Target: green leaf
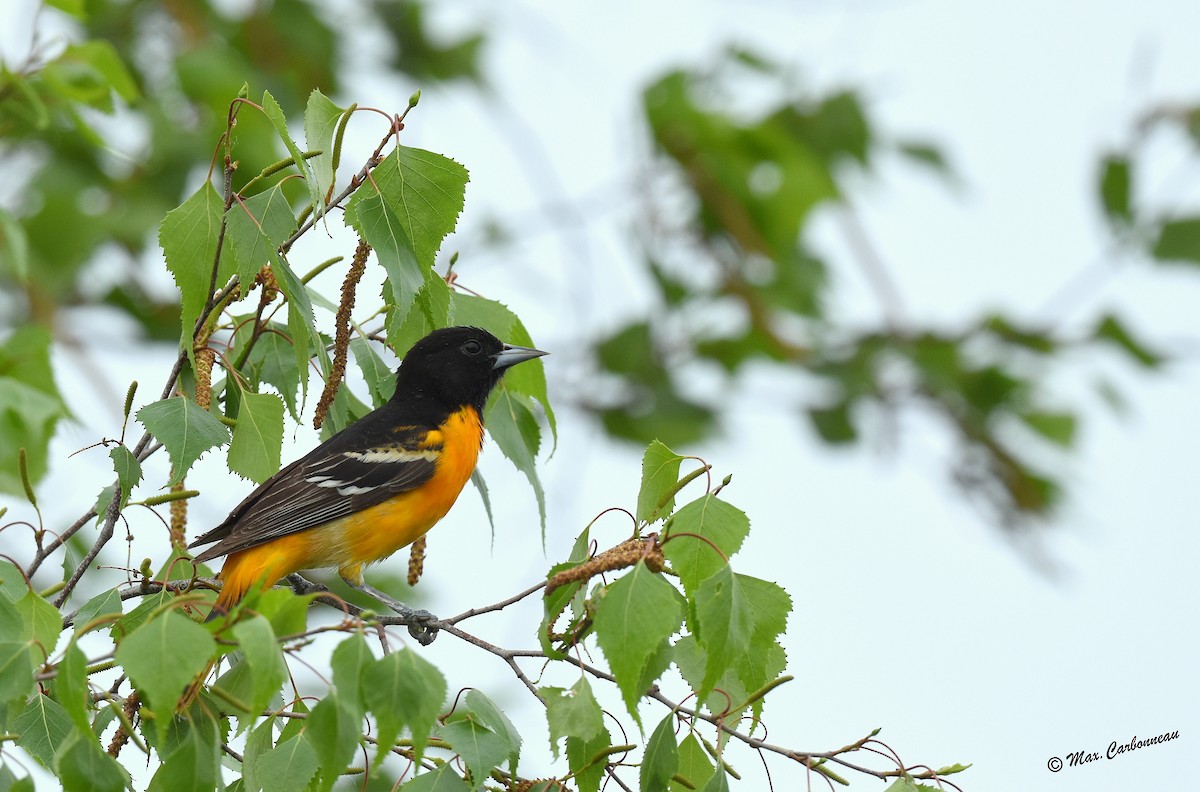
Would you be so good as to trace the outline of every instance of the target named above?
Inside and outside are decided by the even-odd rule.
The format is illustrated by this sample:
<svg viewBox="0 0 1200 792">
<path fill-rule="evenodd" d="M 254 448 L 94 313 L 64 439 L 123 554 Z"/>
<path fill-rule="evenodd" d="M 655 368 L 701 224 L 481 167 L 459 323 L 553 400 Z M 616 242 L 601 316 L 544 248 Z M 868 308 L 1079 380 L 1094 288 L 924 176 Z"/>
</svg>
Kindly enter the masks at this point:
<svg viewBox="0 0 1200 792">
<path fill-rule="evenodd" d="M 253 682 L 253 696 L 246 702 L 254 714 L 261 713 L 280 689 L 287 675 L 287 671 L 280 648 L 269 620 L 261 615 L 254 615 L 237 621 L 232 630 L 243 654 L 243 662 L 250 672 Z M 252 722 L 252 718 L 240 725 L 239 733 Z"/>
<path fill-rule="evenodd" d="M 438 669 L 411 649 L 406 648 L 385 656 L 367 669 L 362 688 L 367 705 L 376 716 L 379 728 L 377 762 L 382 760 L 405 725 L 411 730 L 415 761 L 419 761 L 437 718 L 441 713 L 446 700 L 447 684 L 444 677 Z"/>
<path fill-rule="evenodd" d="M 753 629 L 752 616 L 748 611 L 748 604 L 742 594 L 739 582 L 729 565 L 725 565 L 698 586 L 694 596 L 696 619 L 696 637 L 705 651 L 707 662 L 701 688 L 696 691 L 698 700 L 704 702 L 718 680 L 729 670 L 742 647 L 749 642 Z"/>
<path fill-rule="evenodd" d="M 228 456 L 228 466 L 231 471 L 260 484 L 280 470 L 281 451 L 284 429 L 283 425 L 284 405 L 280 398 L 272 394 L 259 394 L 246 391 L 242 395 Z"/>
<path fill-rule="evenodd" d="M 75 730 L 70 717 L 63 707 L 49 697 L 39 694 L 34 694 L 22 712 L 12 721 L 11 729 L 21 736 L 16 742 L 38 761 L 47 767 L 53 768 L 56 750 L 67 741 Z"/>
<path fill-rule="evenodd" d="M 318 218 L 324 213 L 324 204 L 318 181 L 303 154 L 288 132 L 285 116 L 281 107 L 269 92 L 264 92 L 262 103 L 263 110 L 293 159 L 297 170 L 302 177 L 309 194 L 310 201 Z"/>
<path fill-rule="evenodd" d="M 11 212 L 0 207 L 0 272 L 7 272 L 17 283 L 24 284 L 28 283 L 29 261 L 28 239 L 23 228 Z"/>
<path fill-rule="evenodd" d="M 306 722 L 305 734 L 316 751 L 319 768 L 323 781 L 319 788 L 326 790 L 331 789 L 343 770 L 347 767 L 358 748 L 363 726 L 363 712 L 350 699 L 339 694 L 336 689 L 331 689 L 313 709 Z"/>
<path fill-rule="evenodd" d="M 306 287 L 282 256 L 276 259 L 272 267 L 278 283 L 288 302 L 288 329 L 291 340 L 297 373 L 303 390 L 307 394 L 310 357 L 313 351 L 323 347 L 323 343 L 315 327 L 315 317 L 311 301 Z"/>
<path fill-rule="evenodd" d="M 603 714 L 585 677 L 581 677 L 571 689 L 552 687 L 539 688 L 539 694 L 546 706 L 552 752 L 557 759 L 560 740 L 565 737 L 575 737 L 585 741 L 592 739 L 603 729 Z"/>
<path fill-rule="evenodd" d="M 480 789 L 492 770 L 497 767 L 509 757 L 510 749 L 509 741 L 467 715 L 459 716 L 456 712 L 456 719 L 446 723 L 439 730 L 439 736 L 449 744 L 455 753 L 459 755 L 470 772 L 472 789 Z"/>
<path fill-rule="evenodd" d="M 226 238 L 244 294 L 248 292 L 262 266 L 269 264 L 275 266 L 280 259 L 278 249 L 298 228 L 297 219 L 280 184 L 276 184 L 269 189 L 244 200 L 236 201 L 228 210 L 226 220 Z"/>
<path fill-rule="evenodd" d="M 436 254 L 444 238 L 456 227 L 458 215 L 462 211 L 468 174 L 461 165 L 440 155 L 399 145 L 372 173 L 371 183 L 360 188 L 346 205 L 346 221 L 374 248 L 379 261 L 385 269 L 398 312 L 397 321 L 403 320 L 425 281 L 425 271 L 433 266 Z"/>
<path fill-rule="evenodd" d="M 1164 361 L 1164 357 L 1146 346 L 1132 336 L 1124 325 L 1113 315 L 1109 314 L 1104 317 L 1093 332 L 1092 337 L 1097 340 L 1102 340 L 1112 343 L 1125 352 L 1138 363 L 1149 369 L 1157 368 Z"/>
<path fill-rule="evenodd" d="M 171 718 L 163 727 L 162 720 L 156 721 L 156 728 L 162 730 L 161 738 L 156 747 L 162 761 L 148 788 L 148 792 L 206 792 L 220 787 L 220 729 L 214 717 L 194 706 L 187 715 Z"/>
<path fill-rule="evenodd" d="M 709 781 L 705 786 L 703 792 L 728 792 L 728 781 L 725 772 L 722 770 L 713 774 Z"/>
<path fill-rule="evenodd" d="M 1133 219 L 1131 200 L 1131 165 L 1129 159 L 1123 155 L 1111 154 L 1104 158 L 1101 165 L 1100 185 L 1100 196 L 1102 205 L 1110 220 L 1129 224 Z"/>
<path fill-rule="evenodd" d="M 20 569 L 14 564 L 6 559 L 0 558 L 0 598 L 10 603 L 14 603 L 24 597 L 31 589 Z M 0 629 L 0 635 L 11 634 Z M 4 627 L 4 623 L 0 621 L 0 627 Z"/>
<path fill-rule="evenodd" d="M 675 735 L 676 717 L 672 712 L 664 718 L 655 729 L 646 745 L 643 759 L 639 771 L 640 789 L 644 792 L 666 792 L 671 778 L 677 772 L 679 765 L 679 753 Z"/>
<path fill-rule="evenodd" d="M 953 180 L 955 176 L 954 171 L 941 148 L 933 144 L 922 142 L 908 141 L 900 143 L 897 147 L 898 152 L 914 163 L 929 168 L 937 174 L 949 180 Z"/>
<path fill-rule="evenodd" d="M 187 684 L 206 667 L 216 648 L 212 636 L 201 626 L 174 611 L 168 612 L 144 624 L 120 641 L 116 651 L 116 661 L 124 667 L 138 689 L 144 692 L 152 709 L 164 715 L 173 711 Z"/>
<path fill-rule="evenodd" d="M 85 628 L 93 620 L 108 616 L 113 616 L 121 612 L 121 595 L 117 593 L 115 588 L 111 588 L 98 594 L 86 602 L 76 615 L 74 622 L 77 634 Z"/>
<path fill-rule="evenodd" d="M 1021 419 L 1032 429 L 1051 442 L 1064 447 L 1070 447 L 1074 443 L 1077 426 L 1077 420 L 1074 414 L 1065 412 L 1031 411 L 1019 414 Z"/>
<path fill-rule="evenodd" d="M 363 376 L 371 395 L 374 406 L 379 407 L 393 395 L 395 387 L 395 378 L 392 371 L 387 367 L 382 358 L 375 350 L 372 342 L 364 338 L 356 337 L 349 341 L 349 348 Z"/>
<path fill-rule="evenodd" d="M 263 792 L 293 792 L 304 789 L 318 770 L 318 755 L 305 733 L 301 733 L 282 741 L 277 746 L 259 757 L 255 773 L 258 780 L 262 785 Z"/>
<path fill-rule="evenodd" d="M 34 657 L 28 641 L 14 641 L 9 638 L 0 638 L 0 703 L 28 696 L 34 689 Z M 0 613 L 9 612 L 20 621 L 11 605 L 6 601 L 0 599 Z M 7 625 L 0 619 L 0 635 L 13 635 L 12 631 L 7 631 Z"/>
<path fill-rule="evenodd" d="M 1200 216 L 1184 219 L 1164 221 L 1159 231 L 1159 236 L 1151 250 L 1153 256 L 1159 260 L 1195 264 L 1200 263 Z"/>
<path fill-rule="evenodd" d="M 487 696 L 477 689 L 470 689 L 462 701 L 462 706 L 459 711 L 466 714 L 507 741 L 509 749 L 510 771 L 515 774 L 522 740 L 521 735 L 510 720 Z"/>
<path fill-rule="evenodd" d="M 121 498 L 120 505 L 122 510 L 129 501 L 133 489 L 142 480 L 143 474 L 140 464 L 131 451 L 124 445 L 118 445 L 111 449 L 109 455 L 112 460 L 121 490 Z"/>
<path fill-rule="evenodd" d="M 485 423 L 489 433 L 505 456 L 524 474 L 533 489 L 538 506 L 543 542 L 545 538 L 545 496 L 536 468 L 536 457 L 540 444 L 541 432 L 531 407 L 529 398 L 507 389 L 502 382 L 493 393 L 485 409 Z"/>
<path fill-rule="evenodd" d="M 464 780 L 455 773 L 450 765 L 443 765 L 434 770 L 417 775 L 398 788 L 404 792 L 470 792 L 471 788 Z"/>
<path fill-rule="evenodd" d="M 256 792 L 263 788 L 263 781 L 260 776 L 259 770 L 261 757 L 273 748 L 274 726 L 275 722 L 274 718 L 267 718 L 258 726 L 253 729 L 247 734 L 243 756 L 242 769 L 245 788 Z"/>
<path fill-rule="evenodd" d="M 639 491 L 636 517 L 639 522 L 653 523 L 670 515 L 675 505 L 675 489 L 679 479 L 679 466 L 684 457 L 675 453 L 664 444 L 656 440 L 648 446 L 643 457 L 641 486 Z"/>
<path fill-rule="evenodd" d="M 207 179 L 196 192 L 177 208 L 168 212 L 160 225 L 158 237 L 167 265 L 181 294 L 181 346 L 194 361 L 193 338 L 196 323 L 212 291 L 213 269 L 216 259 L 224 202 Z M 221 270 L 227 274 L 231 268 L 222 260 Z"/>
<path fill-rule="evenodd" d="M 574 776 L 579 792 L 599 792 L 600 786 L 605 776 L 606 759 L 601 754 L 611 746 L 611 736 L 607 729 L 601 728 L 593 737 L 587 740 L 572 736 L 566 739 L 566 749 L 569 767 Z"/>
<path fill-rule="evenodd" d="M 361 632 L 355 632 L 338 644 L 331 656 L 331 666 L 335 685 L 340 695 L 350 703 L 356 710 L 363 710 L 367 706 L 364 688 L 369 670 L 376 662 Z"/>
<path fill-rule="evenodd" d="M 22 617 L 23 629 L 20 637 L 30 645 L 35 663 L 43 663 L 53 651 L 62 628 L 62 618 L 58 610 L 43 598 L 31 590 L 27 590 L 24 596 L 13 604 Z"/>
<path fill-rule="evenodd" d="M 23 496 L 25 489 L 17 470 L 20 449 L 26 448 L 28 473 L 34 484 L 45 474 L 48 446 L 58 421 L 69 414 L 55 384 L 50 358 L 51 336 L 46 328 L 35 325 L 26 325 L 15 329 L 0 345 L 0 491 Z"/>
<path fill-rule="evenodd" d="M 314 89 L 309 95 L 304 116 L 304 122 L 306 145 L 310 151 L 323 152 L 309 161 L 317 183 L 319 192 L 322 196 L 326 195 L 334 180 L 333 161 L 333 151 L 334 137 L 338 123 L 344 111 L 318 90 Z"/>
<path fill-rule="evenodd" d="M 749 531 L 749 520 L 743 511 L 709 494 L 687 504 L 674 513 L 667 525 L 668 540 L 664 540 L 664 553 L 689 592 L 727 563 L 727 559 L 737 552 Z M 676 538 L 669 538 L 684 533 L 696 536 L 680 535 Z"/>
<path fill-rule="evenodd" d="M 610 665 L 630 714 L 640 723 L 636 704 L 646 690 L 643 671 L 682 624 L 684 610 L 677 591 L 659 575 L 650 571 L 640 560 L 632 570 L 606 587 L 596 601 L 594 622 L 598 641 Z"/>
<path fill-rule="evenodd" d="M 91 725 L 89 715 L 91 707 L 91 698 L 86 673 L 86 658 L 73 639 L 68 645 L 60 662 L 57 667 L 57 673 L 53 681 L 52 690 L 55 699 L 69 716 L 81 734 L 91 735 Z"/>
<path fill-rule="evenodd" d="M 714 770 L 707 753 L 694 735 L 690 734 L 679 744 L 679 769 L 677 774 L 690 782 L 687 786 L 673 779 L 670 784 L 670 792 L 694 792 L 704 787 L 712 778 Z"/>
<path fill-rule="evenodd" d="M 173 485 L 182 480 L 195 462 L 208 450 L 224 445 L 230 439 L 228 430 L 217 418 L 183 395 L 162 400 L 145 406 L 136 413 L 137 419 L 149 432 L 165 446 L 172 462 L 172 479 L 168 485 Z"/>
<path fill-rule="evenodd" d="M 131 783 L 127 773 L 115 759 L 107 754 L 93 737 L 89 727 L 85 736 L 77 736 L 58 754 L 57 761 L 58 776 L 64 790 L 86 790 L 90 792 L 121 792 Z M 182 792 L 187 787 L 176 787 Z"/>
</svg>

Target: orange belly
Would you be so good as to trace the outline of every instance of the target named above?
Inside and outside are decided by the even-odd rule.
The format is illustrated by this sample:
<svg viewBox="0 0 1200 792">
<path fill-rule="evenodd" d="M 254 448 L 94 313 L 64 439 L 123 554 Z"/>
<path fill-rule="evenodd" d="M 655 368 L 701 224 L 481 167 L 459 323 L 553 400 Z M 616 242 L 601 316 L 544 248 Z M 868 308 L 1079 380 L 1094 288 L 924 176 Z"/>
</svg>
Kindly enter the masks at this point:
<svg viewBox="0 0 1200 792">
<path fill-rule="evenodd" d="M 468 408 L 452 415 L 442 427 L 442 450 L 433 477 L 417 488 L 351 515 L 229 555 L 222 569 L 223 588 L 216 602 L 217 607 L 227 611 L 253 586 L 269 587 L 285 576 L 304 569 L 334 567 L 348 580 L 361 582 L 361 567 L 388 557 L 425 534 L 449 511 L 474 469 L 479 454 L 482 426 L 474 409 Z"/>
</svg>

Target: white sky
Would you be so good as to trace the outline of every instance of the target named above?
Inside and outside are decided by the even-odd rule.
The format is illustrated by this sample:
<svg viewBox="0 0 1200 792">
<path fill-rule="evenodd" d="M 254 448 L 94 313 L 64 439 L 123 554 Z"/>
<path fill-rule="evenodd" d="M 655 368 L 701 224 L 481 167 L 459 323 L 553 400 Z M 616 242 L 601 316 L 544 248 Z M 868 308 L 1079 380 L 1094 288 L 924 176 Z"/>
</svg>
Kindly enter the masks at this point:
<svg viewBox="0 0 1200 792">
<path fill-rule="evenodd" d="M 1117 307 L 1142 333 L 1175 345 L 1186 359 L 1149 379 L 1118 362 L 1079 360 L 1052 382 L 1090 407 L 1077 456 L 1064 468 L 1075 496 L 1040 549 L 1057 571 L 1046 575 L 997 533 L 945 481 L 950 448 L 936 420 L 912 415 L 902 423 L 898 453 L 863 448 L 830 454 L 792 412 L 764 410 L 763 392 L 788 395 L 798 407 L 806 395 L 763 375 L 740 391 L 724 438 L 692 450 L 735 477 L 727 498 L 750 514 L 753 530 L 735 569 L 782 583 L 795 600 L 787 641 L 793 683 L 774 693 L 765 712 L 772 743 L 828 751 L 883 726 L 882 737 L 908 762 L 975 764 L 956 780 L 967 790 L 1179 789 L 1200 738 L 1200 697 L 1194 675 L 1200 655 L 1191 619 L 1200 601 L 1191 559 L 1198 557 L 1195 406 L 1194 312 L 1200 281 L 1192 274 L 1129 262 L 1065 318 L 1088 319 L 1098 306 Z M 993 306 L 1034 318 L 1052 292 L 1109 250 L 1093 189 L 1097 159 L 1106 147 L 1127 141 L 1136 115 L 1157 102 L 1197 98 L 1199 5 L 1167 2 L 929 2 L 860 3 L 853 12 L 832 3 L 609 3 L 601 8 L 552 3 L 474 4 L 446 16 L 446 29 L 484 15 L 494 45 L 487 71 L 507 106 L 482 110 L 469 94 L 425 86 L 406 141 L 453 156 L 471 169 L 464 237 L 492 216 L 525 217 L 543 205 L 626 187 L 646 153 L 634 124 L 639 87 L 666 67 L 697 62 L 731 39 L 789 61 L 818 90 L 847 85 L 865 90 L 873 116 L 886 132 L 941 142 L 964 179 L 958 191 L 897 165 L 866 191 L 862 215 L 904 296 L 912 323 L 953 323 Z M 469 492 L 432 538 L 422 604 L 445 616 L 516 593 L 566 553 L 576 533 L 604 507 L 635 502 L 640 451 L 609 446 L 585 420 L 560 405 L 560 447 L 543 469 L 550 506 L 547 557 L 539 547 L 533 498 L 492 448 L 484 460 L 498 523 L 494 554 L 478 498 Z M 521 239 L 505 254 L 465 256 L 458 268 L 465 283 L 514 307 L 545 350 L 552 378 L 580 369 L 571 344 L 646 304 L 646 290 L 622 239 L 638 206 L 606 199 L 579 231 Z M 443 636 L 427 652 L 456 685 L 473 683 L 522 716 L 532 770 L 545 750 L 544 720 L 503 664 Z M 146 400 L 159 389 L 170 353 L 130 356 L 111 330 L 92 352 L 120 390 L 136 377 Z M 1163 143 L 1147 193 L 1170 207 L 1195 200 L 1196 170 L 1170 142 Z M 208 458 L 191 480 L 209 496 L 193 509 L 194 528 L 218 520 L 249 488 Z M 1045 769 L 1048 758 L 1178 729 L 1180 740 L 1054 774 Z M 503 645 L 532 646 L 538 610 L 528 608 L 479 622 L 479 633 Z M 69 427 L 56 445 L 59 458 L 115 429 L 107 405 L 74 403 L 87 428 Z M 364 80 L 338 99 L 400 109 L 416 85 Z M 107 458 L 97 451 L 57 467 L 50 488 L 86 481 L 85 493 L 100 488 Z M 1114 419 L 1087 390 L 1097 371 L 1115 374 L 1133 407 L 1129 419 Z M 878 309 L 856 270 L 840 269 L 837 304 L 864 321 Z M 840 261 L 848 260 L 831 223 L 819 226 L 814 242 Z M 776 789 L 802 789 L 797 769 L 771 758 Z M 733 753 L 731 761 L 762 789 L 758 759 Z M 49 503 L 48 519 L 70 523 L 80 508 Z M 619 542 L 627 525 L 601 521 L 601 536 Z M 70 359 L 61 358 L 60 382 L 79 375 Z M 302 435 L 284 457 L 293 459 L 310 445 Z M 852 789 L 879 789 L 874 780 L 852 777 Z M 557 185 L 547 181 L 543 163 L 552 163 Z"/>
</svg>

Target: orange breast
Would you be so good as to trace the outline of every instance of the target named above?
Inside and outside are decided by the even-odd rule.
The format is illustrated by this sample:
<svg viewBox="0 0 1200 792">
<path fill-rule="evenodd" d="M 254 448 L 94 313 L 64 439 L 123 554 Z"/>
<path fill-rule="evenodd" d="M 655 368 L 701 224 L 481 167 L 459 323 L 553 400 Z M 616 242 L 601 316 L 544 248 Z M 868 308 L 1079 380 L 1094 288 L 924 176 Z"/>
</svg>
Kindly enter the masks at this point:
<svg viewBox="0 0 1200 792">
<path fill-rule="evenodd" d="M 476 464 L 482 440 L 482 423 L 475 410 L 469 407 L 452 414 L 428 444 L 443 446 L 433 477 L 417 488 L 361 511 L 308 530 L 294 534 L 230 555 L 222 568 L 223 588 L 217 604 L 228 609 L 256 582 L 266 588 L 286 575 L 308 568 L 335 567 L 348 579 L 360 578 L 362 566 L 386 558 L 421 537 L 448 512 L 467 482 Z"/>
</svg>

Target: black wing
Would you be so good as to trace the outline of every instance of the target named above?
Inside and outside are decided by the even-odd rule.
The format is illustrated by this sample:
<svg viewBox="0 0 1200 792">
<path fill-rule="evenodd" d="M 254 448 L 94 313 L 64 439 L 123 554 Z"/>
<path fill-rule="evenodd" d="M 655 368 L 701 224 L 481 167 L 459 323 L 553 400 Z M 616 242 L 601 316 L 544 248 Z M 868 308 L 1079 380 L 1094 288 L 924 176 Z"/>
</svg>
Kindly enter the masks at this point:
<svg viewBox="0 0 1200 792">
<path fill-rule="evenodd" d="M 388 442 L 357 449 L 348 447 L 348 443 L 327 442 L 305 457 L 285 467 L 246 498 L 223 523 L 192 542 L 191 547 L 218 542 L 195 557 L 201 562 L 246 549 L 344 517 L 378 504 L 399 493 L 416 488 L 433 476 L 442 451 L 441 434 L 434 428 L 405 426 L 394 429 Z"/>
</svg>

